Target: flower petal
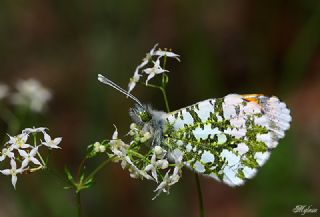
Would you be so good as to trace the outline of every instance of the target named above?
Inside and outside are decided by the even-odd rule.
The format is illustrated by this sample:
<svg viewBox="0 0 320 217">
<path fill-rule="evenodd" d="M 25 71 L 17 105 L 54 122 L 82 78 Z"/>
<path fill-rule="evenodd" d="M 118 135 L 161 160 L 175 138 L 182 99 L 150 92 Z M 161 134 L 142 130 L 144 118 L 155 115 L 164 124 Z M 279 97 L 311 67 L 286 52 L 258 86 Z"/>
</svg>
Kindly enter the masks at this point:
<svg viewBox="0 0 320 217">
<path fill-rule="evenodd" d="M 13 189 L 16 189 L 17 177 L 16 175 L 12 175 L 12 179 L 11 179 L 13 187 L 15 188 Z"/>
<path fill-rule="evenodd" d="M 57 145 L 61 143 L 62 139 L 62 137 L 57 137 L 59 138 L 55 138 L 53 141 L 55 145 Z"/>
<path fill-rule="evenodd" d="M 29 159 L 27 158 L 25 158 L 22 162 L 21 167 L 23 168 L 27 167 L 29 163 Z"/>
<path fill-rule="evenodd" d="M 49 136 L 48 134 L 44 132 L 44 138 L 46 142 L 52 141 L 51 140 L 50 134 Z"/>
<path fill-rule="evenodd" d="M 0 172 L 4 175 L 11 175 L 11 170 L 10 169 L 6 169 L 4 170 L 0 170 Z"/>
<path fill-rule="evenodd" d="M 172 52 L 167 51 L 157 50 L 154 54 L 154 56 L 158 56 L 162 57 L 165 56 L 177 59 L 180 63 L 179 55 Z"/>
<path fill-rule="evenodd" d="M 38 165 L 42 165 L 39 160 L 33 157 L 29 159 L 35 164 Z"/>
<path fill-rule="evenodd" d="M 15 170 L 16 168 L 16 163 L 14 159 L 11 159 L 10 164 L 12 169 Z"/>
<path fill-rule="evenodd" d="M 149 75 L 146 81 L 146 85 L 148 85 L 149 80 L 153 78 L 155 75 L 156 74 L 153 73 L 149 74 Z"/>
<path fill-rule="evenodd" d="M 20 155 L 21 156 L 25 158 L 27 158 L 29 156 L 27 152 L 23 150 L 18 149 L 18 151 Z"/>
<path fill-rule="evenodd" d="M 38 152 L 38 147 L 36 147 L 31 150 L 29 155 L 32 157 L 36 155 Z"/>
</svg>

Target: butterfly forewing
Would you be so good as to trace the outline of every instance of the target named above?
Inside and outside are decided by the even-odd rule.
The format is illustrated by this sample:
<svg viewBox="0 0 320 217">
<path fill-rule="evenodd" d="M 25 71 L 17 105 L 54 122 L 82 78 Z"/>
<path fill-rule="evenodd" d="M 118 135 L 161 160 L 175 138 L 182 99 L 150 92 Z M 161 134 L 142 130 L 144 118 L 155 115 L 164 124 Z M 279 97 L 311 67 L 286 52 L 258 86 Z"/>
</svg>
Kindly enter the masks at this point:
<svg viewBox="0 0 320 217">
<path fill-rule="evenodd" d="M 209 99 L 171 113 L 167 114 L 165 118 L 167 127 L 164 134 L 164 142 L 172 152 L 182 152 L 185 164 L 197 172 L 209 176 L 232 186 L 243 184 L 246 179 L 250 179 L 255 175 L 258 168 L 264 164 L 269 157 L 271 150 L 277 146 L 278 140 L 284 136 L 284 132 L 289 128 L 291 119 L 290 112 L 284 103 L 279 101 L 278 97 L 268 97 L 261 95 L 244 95 L 230 94 L 223 98 Z"/>
</svg>

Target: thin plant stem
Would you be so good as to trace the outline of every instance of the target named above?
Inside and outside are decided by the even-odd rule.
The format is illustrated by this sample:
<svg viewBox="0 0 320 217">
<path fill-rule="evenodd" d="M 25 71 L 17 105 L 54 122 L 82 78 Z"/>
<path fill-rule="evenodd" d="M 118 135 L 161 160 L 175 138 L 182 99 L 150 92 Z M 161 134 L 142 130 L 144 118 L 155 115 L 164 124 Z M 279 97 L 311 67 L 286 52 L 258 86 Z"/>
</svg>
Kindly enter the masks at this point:
<svg viewBox="0 0 320 217">
<path fill-rule="evenodd" d="M 86 179 L 87 180 L 89 180 L 93 178 L 99 171 L 103 169 L 106 164 L 110 162 L 113 158 L 109 158 L 105 160 L 96 168 L 96 169 L 92 171 Z"/>
<path fill-rule="evenodd" d="M 86 156 L 81 162 L 79 166 L 77 172 L 77 176 L 79 180 L 80 178 L 81 172 L 88 158 Z"/>
<path fill-rule="evenodd" d="M 38 151 L 37 153 L 37 157 L 38 156 L 44 168 L 45 167 L 46 169 L 46 164 L 41 155 Z M 34 143 L 34 147 L 37 147 L 37 138 L 36 134 L 33 134 Z"/>
<path fill-rule="evenodd" d="M 170 109 L 167 97 L 166 91 L 162 86 L 160 89 L 162 93 L 164 98 L 165 104 L 167 111 L 168 112 L 170 112 Z"/>
<path fill-rule="evenodd" d="M 76 193 L 77 205 L 77 209 L 78 217 L 82 217 L 82 213 L 81 198 L 81 192 L 80 191 Z"/>
<path fill-rule="evenodd" d="M 204 211 L 203 198 L 201 186 L 198 174 L 196 172 L 195 174 L 196 184 L 197 188 L 199 203 L 199 212 L 200 210 L 199 215 L 200 217 L 204 217 L 205 216 L 204 213 Z"/>
</svg>

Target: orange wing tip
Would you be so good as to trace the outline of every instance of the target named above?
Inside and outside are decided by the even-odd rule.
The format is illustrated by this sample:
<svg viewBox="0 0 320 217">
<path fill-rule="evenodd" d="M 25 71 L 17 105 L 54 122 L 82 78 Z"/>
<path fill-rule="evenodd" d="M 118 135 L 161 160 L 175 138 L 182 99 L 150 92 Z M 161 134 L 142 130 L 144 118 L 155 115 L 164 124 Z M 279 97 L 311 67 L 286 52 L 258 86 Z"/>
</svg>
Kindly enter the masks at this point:
<svg viewBox="0 0 320 217">
<path fill-rule="evenodd" d="M 259 96 L 264 96 L 264 94 L 244 94 L 242 95 L 241 95 L 243 99 L 249 102 L 253 102 L 259 104 L 259 100 L 258 99 Z"/>
</svg>

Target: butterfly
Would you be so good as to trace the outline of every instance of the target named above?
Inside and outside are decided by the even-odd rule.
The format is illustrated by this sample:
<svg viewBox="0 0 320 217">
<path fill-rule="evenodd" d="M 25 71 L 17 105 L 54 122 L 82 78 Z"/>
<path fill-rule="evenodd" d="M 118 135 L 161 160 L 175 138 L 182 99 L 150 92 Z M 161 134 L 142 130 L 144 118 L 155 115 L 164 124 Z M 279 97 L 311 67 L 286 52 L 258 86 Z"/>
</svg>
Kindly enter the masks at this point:
<svg viewBox="0 0 320 217">
<path fill-rule="evenodd" d="M 274 96 L 269 97 L 262 94 L 250 94 L 246 95 L 230 94 L 224 97 L 208 99 L 187 107 L 168 113 L 154 110 L 151 106 L 143 104 L 135 97 L 120 87 L 110 80 L 99 74 L 98 80 L 116 89 L 136 102 L 135 106 L 128 111 L 133 121 L 140 126 L 144 131 L 149 132 L 153 135 L 152 140 L 152 147 L 157 145 L 167 150 L 169 159 L 173 161 L 180 156 L 183 156 L 183 161 L 186 166 L 198 173 L 212 178 L 231 186 L 238 186 L 244 184 L 246 180 L 253 178 L 259 169 L 268 160 L 273 149 L 277 147 L 279 140 L 285 136 L 285 132 L 290 128 L 291 117 L 290 112 L 285 103 Z"/>
</svg>

